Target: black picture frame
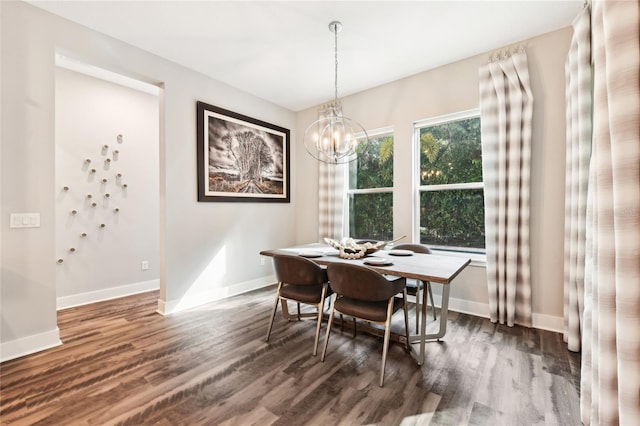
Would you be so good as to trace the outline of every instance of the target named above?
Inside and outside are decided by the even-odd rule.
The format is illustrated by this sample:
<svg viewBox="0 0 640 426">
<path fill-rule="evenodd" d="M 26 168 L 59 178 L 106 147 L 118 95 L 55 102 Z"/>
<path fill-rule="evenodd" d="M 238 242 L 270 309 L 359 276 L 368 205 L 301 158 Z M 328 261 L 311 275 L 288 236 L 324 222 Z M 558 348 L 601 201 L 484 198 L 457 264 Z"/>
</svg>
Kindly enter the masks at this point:
<svg viewBox="0 0 640 426">
<path fill-rule="evenodd" d="M 202 102 L 197 100 L 197 158 L 198 202 L 290 202 L 290 130 L 285 128 Z"/>
</svg>

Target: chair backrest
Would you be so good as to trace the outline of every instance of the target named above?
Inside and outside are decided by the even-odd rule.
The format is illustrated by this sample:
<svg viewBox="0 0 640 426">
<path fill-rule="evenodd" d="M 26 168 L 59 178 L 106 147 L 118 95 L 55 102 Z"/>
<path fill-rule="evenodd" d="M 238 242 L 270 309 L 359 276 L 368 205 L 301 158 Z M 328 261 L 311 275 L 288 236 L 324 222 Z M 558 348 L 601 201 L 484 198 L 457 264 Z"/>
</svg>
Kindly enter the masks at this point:
<svg viewBox="0 0 640 426">
<path fill-rule="evenodd" d="M 273 260 L 276 277 L 279 282 L 296 285 L 322 285 L 328 281 L 326 270 L 322 268 L 311 260 L 299 256 L 291 255 L 275 255 Z"/>
<path fill-rule="evenodd" d="M 394 246 L 393 249 L 404 250 L 410 250 L 416 253 L 431 254 L 431 250 L 426 246 L 419 244 L 399 244 L 401 245 Z"/>
<path fill-rule="evenodd" d="M 335 293 L 351 298 L 367 301 L 386 301 L 398 293 L 402 291 L 406 284 L 406 279 L 399 279 L 392 281 L 387 280 L 383 275 L 369 268 L 362 266 L 344 263 L 329 264 L 327 268 L 330 286 Z"/>
</svg>

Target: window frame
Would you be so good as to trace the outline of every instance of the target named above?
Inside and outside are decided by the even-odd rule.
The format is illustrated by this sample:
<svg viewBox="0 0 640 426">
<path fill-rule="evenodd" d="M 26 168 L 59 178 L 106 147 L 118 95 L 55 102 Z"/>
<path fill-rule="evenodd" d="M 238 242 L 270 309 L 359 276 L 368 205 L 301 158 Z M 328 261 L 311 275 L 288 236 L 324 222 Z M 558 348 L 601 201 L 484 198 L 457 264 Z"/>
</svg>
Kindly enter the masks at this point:
<svg viewBox="0 0 640 426">
<path fill-rule="evenodd" d="M 420 196 L 422 192 L 430 192 L 451 190 L 480 189 L 484 190 L 484 180 L 481 182 L 470 182 L 449 184 L 425 185 L 420 185 L 420 172 L 421 168 L 420 159 L 420 132 L 423 128 L 472 118 L 476 118 L 480 119 L 480 108 L 472 109 L 416 121 L 413 124 L 413 176 L 412 180 L 413 186 L 413 209 L 412 232 L 413 241 L 420 242 Z M 430 245 L 431 250 L 440 254 L 445 254 L 455 256 L 471 257 L 473 263 L 483 264 L 486 260 L 486 249 L 448 246 Z"/>
<path fill-rule="evenodd" d="M 350 201 L 349 199 L 351 195 L 386 193 L 391 193 L 393 198 L 393 196 L 395 185 L 395 166 L 394 171 L 393 186 L 389 187 L 368 188 L 360 189 L 350 189 L 350 184 L 349 180 L 350 174 L 350 162 L 344 166 L 344 181 L 343 212 L 343 227 L 344 235 L 350 236 Z M 369 139 L 373 138 L 377 138 L 385 136 L 392 136 L 394 139 L 394 167 L 395 165 L 395 141 L 394 128 L 391 126 L 371 130 L 367 130 L 367 135 Z M 364 137 L 364 134 L 357 134 L 358 138 Z M 392 209 L 392 227 L 393 225 L 393 207 Z"/>
</svg>

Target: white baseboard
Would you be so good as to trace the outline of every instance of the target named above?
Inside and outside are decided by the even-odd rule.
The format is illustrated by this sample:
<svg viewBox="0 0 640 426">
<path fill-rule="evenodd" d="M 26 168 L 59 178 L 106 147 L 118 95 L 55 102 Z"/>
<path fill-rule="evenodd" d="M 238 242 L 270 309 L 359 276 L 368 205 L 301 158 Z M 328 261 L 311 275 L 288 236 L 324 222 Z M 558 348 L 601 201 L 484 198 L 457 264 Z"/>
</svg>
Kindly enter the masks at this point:
<svg viewBox="0 0 640 426">
<path fill-rule="evenodd" d="M 188 294 L 179 300 L 166 301 L 158 300 L 158 307 L 157 312 L 163 315 L 167 315 L 202 305 L 208 303 L 237 295 L 268 286 L 276 283 L 276 279 L 273 275 L 256 279 L 239 283 L 229 286 L 217 288 L 206 292 L 199 292 L 195 294 Z"/>
<path fill-rule="evenodd" d="M 534 313 L 532 315 L 532 326 L 535 328 L 555 332 L 560 333 L 564 333 L 564 318 L 562 317 L 548 315 L 544 314 Z"/>
<path fill-rule="evenodd" d="M 47 349 L 61 345 L 60 334 L 59 330 L 56 326 L 56 329 L 46 332 L 20 338 L 15 340 L 0 343 L 0 362 L 6 361 L 27 355 Z"/>
<path fill-rule="evenodd" d="M 449 310 L 485 318 L 490 318 L 489 313 L 489 304 L 449 297 Z M 564 318 L 545 314 L 533 313 L 532 316 L 532 327 L 538 329 L 561 333 L 563 333 L 564 323 Z M 441 296 L 434 293 L 434 302 L 437 307 L 441 307 Z"/>
<path fill-rule="evenodd" d="M 57 298 L 57 309 L 59 310 L 98 302 L 118 298 L 149 291 L 160 289 L 160 283 L 159 279 L 155 279 L 121 286 L 67 296 Z"/>
</svg>

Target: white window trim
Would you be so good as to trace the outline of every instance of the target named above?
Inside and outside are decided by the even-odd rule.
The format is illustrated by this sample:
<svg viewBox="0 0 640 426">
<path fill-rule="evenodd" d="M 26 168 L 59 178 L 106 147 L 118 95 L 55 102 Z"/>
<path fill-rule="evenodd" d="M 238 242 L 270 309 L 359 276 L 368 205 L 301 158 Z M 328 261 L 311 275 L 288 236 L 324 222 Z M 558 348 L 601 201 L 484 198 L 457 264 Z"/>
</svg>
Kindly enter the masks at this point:
<svg viewBox="0 0 640 426">
<path fill-rule="evenodd" d="M 479 253 L 456 251 L 444 250 L 440 248 L 434 247 L 430 247 L 431 252 L 434 254 L 446 256 L 467 258 L 471 259 L 470 266 L 475 266 L 486 267 L 486 253 Z"/>
<path fill-rule="evenodd" d="M 418 191 L 422 191 L 426 192 L 433 191 L 454 190 L 465 189 L 484 189 L 484 182 L 471 182 L 469 183 L 448 184 L 434 185 L 422 185 L 418 186 Z"/>
<path fill-rule="evenodd" d="M 384 193 L 393 193 L 394 187 L 371 188 L 361 189 L 349 189 L 349 168 L 348 165 L 344 169 L 344 176 L 345 188 L 343 200 L 343 227 L 344 235 L 350 236 L 349 199 L 349 195 Z M 380 136 L 389 135 L 394 136 L 394 128 L 391 126 L 366 131 L 368 138 L 375 138 Z M 356 138 L 360 138 L 365 135 L 362 133 L 356 135 Z"/>
<path fill-rule="evenodd" d="M 416 121 L 413 124 L 413 176 L 412 180 L 413 192 L 412 239 L 414 241 L 420 242 L 419 222 L 420 218 L 420 193 L 424 191 L 435 191 L 465 189 L 484 189 L 484 182 L 475 182 L 440 185 L 420 185 L 419 175 L 416 171 L 420 170 L 420 147 L 419 140 L 421 128 L 480 116 L 480 108 L 473 109 Z M 431 247 L 433 254 L 471 258 L 471 266 L 486 266 L 486 254 L 481 252 L 465 251 L 461 248 L 448 248 L 440 246 Z"/>
</svg>

